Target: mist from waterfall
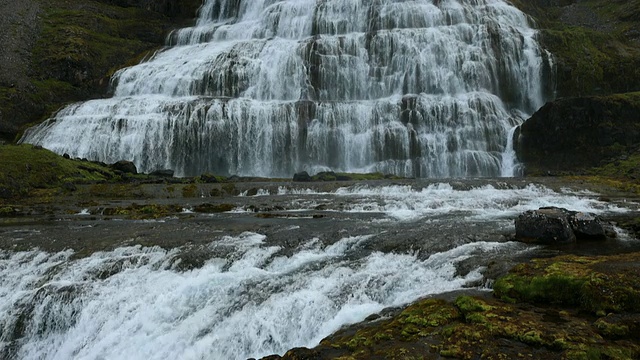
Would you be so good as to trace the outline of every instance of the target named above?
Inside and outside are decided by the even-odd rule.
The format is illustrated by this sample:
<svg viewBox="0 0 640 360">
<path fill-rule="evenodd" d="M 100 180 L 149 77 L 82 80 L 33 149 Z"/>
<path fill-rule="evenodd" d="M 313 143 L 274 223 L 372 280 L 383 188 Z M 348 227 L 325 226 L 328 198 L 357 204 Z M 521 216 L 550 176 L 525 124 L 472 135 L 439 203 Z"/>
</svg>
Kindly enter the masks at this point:
<svg viewBox="0 0 640 360">
<path fill-rule="evenodd" d="M 179 177 L 208 173 L 289 178 L 296 171 L 382 172 L 411 177 L 513 176 L 516 166 L 508 139 L 511 130 L 544 103 L 546 90 L 542 80 L 550 68 L 549 59 L 538 43 L 526 15 L 503 0 L 283 0 L 206 0 L 193 27 L 177 30 L 168 36 L 167 47 L 143 63 L 117 72 L 112 79 L 113 97 L 69 105 L 41 125 L 26 132 L 22 142 L 38 144 L 61 154 L 112 163 L 123 159 L 133 161 L 141 172 L 172 168 Z"/>
</svg>

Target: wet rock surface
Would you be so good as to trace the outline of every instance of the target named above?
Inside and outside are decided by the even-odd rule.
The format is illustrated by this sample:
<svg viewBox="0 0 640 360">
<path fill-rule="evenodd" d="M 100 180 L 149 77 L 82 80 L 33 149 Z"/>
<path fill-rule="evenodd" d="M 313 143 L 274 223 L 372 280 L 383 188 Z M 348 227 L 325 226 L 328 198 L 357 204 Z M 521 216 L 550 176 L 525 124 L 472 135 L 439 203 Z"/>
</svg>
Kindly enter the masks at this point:
<svg viewBox="0 0 640 360">
<path fill-rule="evenodd" d="M 582 212 L 573 211 L 562 208 L 552 207 L 548 207 L 535 210 L 530 210 L 518 216 L 515 221 L 516 234 L 515 236 L 516 240 L 531 243 L 545 244 L 568 243 L 576 241 L 603 241 L 610 237 L 615 237 L 615 232 L 610 225 L 594 214 Z"/>
<path fill-rule="evenodd" d="M 515 220 L 516 234 L 516 239 L 523 242 L 532 243 L 549 244 L 574 242 L 576 237 L 572 230 L 568 220 L 567 215 L 563 209 L 542 209 L 528 211 L 521 215 Z"/>
</svg>

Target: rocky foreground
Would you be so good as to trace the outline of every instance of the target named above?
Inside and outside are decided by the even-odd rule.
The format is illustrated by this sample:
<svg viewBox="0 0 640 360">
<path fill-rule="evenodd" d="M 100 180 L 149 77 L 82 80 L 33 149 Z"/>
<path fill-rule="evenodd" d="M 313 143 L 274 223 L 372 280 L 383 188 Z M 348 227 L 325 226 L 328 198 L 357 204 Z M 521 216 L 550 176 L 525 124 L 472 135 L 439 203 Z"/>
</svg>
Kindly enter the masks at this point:
<svg viewBox="0 0 640 360">
<path fill-rule="evenodd" d="M 270 356 L 262 359 L 437 359 L 446 358 L 469 359 L 636 359 L 640 357 L 640 253 L 595 257 L 585 257 L 569 255 L 546 259 L 538 259 L 517 266 L 494 284 L 493 294 L 462 295 L 454 294 L 421 300 L 403 309 L 393 309 L 369 320 L 342 330 L 326 338 L 314 349 L 299 348 L 290 350 L 283 356 Z"/>
</svg>

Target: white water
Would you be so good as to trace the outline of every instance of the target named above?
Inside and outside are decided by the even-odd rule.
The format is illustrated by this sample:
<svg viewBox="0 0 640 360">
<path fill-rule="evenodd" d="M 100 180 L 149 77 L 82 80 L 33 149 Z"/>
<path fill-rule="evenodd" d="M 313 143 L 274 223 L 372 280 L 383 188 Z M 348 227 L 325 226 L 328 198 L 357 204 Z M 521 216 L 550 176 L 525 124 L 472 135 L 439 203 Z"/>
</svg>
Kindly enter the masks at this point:
<svg viewBox="0 0 640 360">
<path fill-rule="evenodd" d="M 158 248 L 130 247 L 77 260 L 69 260 L 72 251 L 51 255 L 40 252 L 0 253 L 0 330 L 0 354 L 9 355 L 9 339 L 21 313 L 26 313 L 24 321 L 24 338 L 17 340 L 17 359 L 240 359 L 284 352 L 294 346 L 313 346 L 344 324 L 356 322 L 388 306 L 404 304 L 427 294 L 457 289 L 481 277 L 477 271 L 462 277 L 454 277 L 455 263 L 479 251 L 488 253 L 523 249 L 520 244 L 474 243 L 436 254 L 423 261 L 412 255 L 373 253 L 363 258 L 350 257 L 373 236 L 346 238 L 324 248 L 317 239 L 311 239 L 290 257 L 276 255 L 280 247 L 265 246 L 263 234 L 245 233 L 236 238 L 225 237 L 210 246 L 232 249 L 228 258 L 212 258 L 202 268 L 185 272 L 171 270 L 179 250 L 168 252 Z M 105 272 L 116 273 L 105 279 L 100 274 Z M 29 312 L 24 309 L 31 304 L 34 308 Z"/>
<path fill-rule="evenodd" d="M 179 176 L 207 173 L 287 177 L 300 170 L 317 171 L 381 172 L 420 177 L 513 176 L 516 166 L 508 138 L 511 130 L 545 101 L 542 73 L 549 67 L 524 14 L 503 0 L 383 0 L 375 1 L 353 0 L 206 0 L 194 27 L 175 31 L 169 38 L 170 47 L 141 64 L 118 72 L 114 77 L 114 97 L 71 105 L 40 126 L 27 132 L 22 141 L 42 145 L 59 153 L 111 163 L 123 159 L 134 161 L 140 171 L 171 168 Z"/>
<path fill-rule="evenodd" d="M 606 212 L 625 212 L 629 210 L 610 203 L 601 201 L 592 193 L 577 193 L 567 190 L 557 192 L 543 186 L 530 184 L 523 188 L 505 189 L 498 189 L 491 185 L 456 191 L 449 183 L 440 183 L 417 189 L 408 185 L 376 187 L 370 186 L 357 186 L 340 188 L 330 193 L 315 192 L 309 189 L 290 189 L 286 187 L 279 187 L 278 195 L 306 195 L 298 206 L 311 209 L 322 203 L 326 209 L 353 212 L 383 213 L 393 220 L 412 221 L 452 214 L 468 220 L 483 220 L 510 219 L 527 210 L 552 206 L 566 208 L 578 211 L 599 214 Z M 336 208 L 336 201 L 343 205 Z M 347 202 L 339 198 L 345 197 Z M 337 196 L 337 199 L 328 196 Z"/>
</svg>

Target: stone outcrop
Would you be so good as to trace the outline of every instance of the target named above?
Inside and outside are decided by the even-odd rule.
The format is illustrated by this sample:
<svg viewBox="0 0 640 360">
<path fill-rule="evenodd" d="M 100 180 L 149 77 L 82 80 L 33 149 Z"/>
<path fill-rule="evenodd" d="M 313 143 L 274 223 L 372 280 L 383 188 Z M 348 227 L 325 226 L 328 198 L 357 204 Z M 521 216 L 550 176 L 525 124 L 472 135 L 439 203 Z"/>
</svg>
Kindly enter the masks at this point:
<svg viewBox="0 0 640 360">
<path fill-rule="evenodd" d="M 153 171 L 149 174 L 150 176 L 161 177 L 169 177 L 169 178 L 174 176 L 174 170 L 168 169 L 160 169 Z"/>
<path fill-rule="evenodd" d="M 534 175 L 549 172 L 577 172 L 614 161 L 621 157 L 625 157 L 640 150 L 640 92 L 602 97 L 592 97 L 561 99 L 547 104 L 521 125 L 515 135 L 515 146 L 519 160 L 524 163 L 526 173 Z"/>
<path fill-rule="evenodd" d="M 300 182 L 308 182 L 312 180 L 311 176 L 305 171 L 304 171 L 294 174 L 293 179 L 293 181 Z"/>
<path fill-rule="evenodd" d="M 590 213 L 578 212 L 556 207 L 549 207 L 527 211 L 516 218 L 515 222 L 516 234 L 515 236 L 516 240 L 528 243 L 543 244 L 557 244 L 568 243 L 576 241 L 600 241 L 605 240 L 610 237 L 615 237 L 615 233 L 610 226 L 600 218 Z"/>
</svg>

